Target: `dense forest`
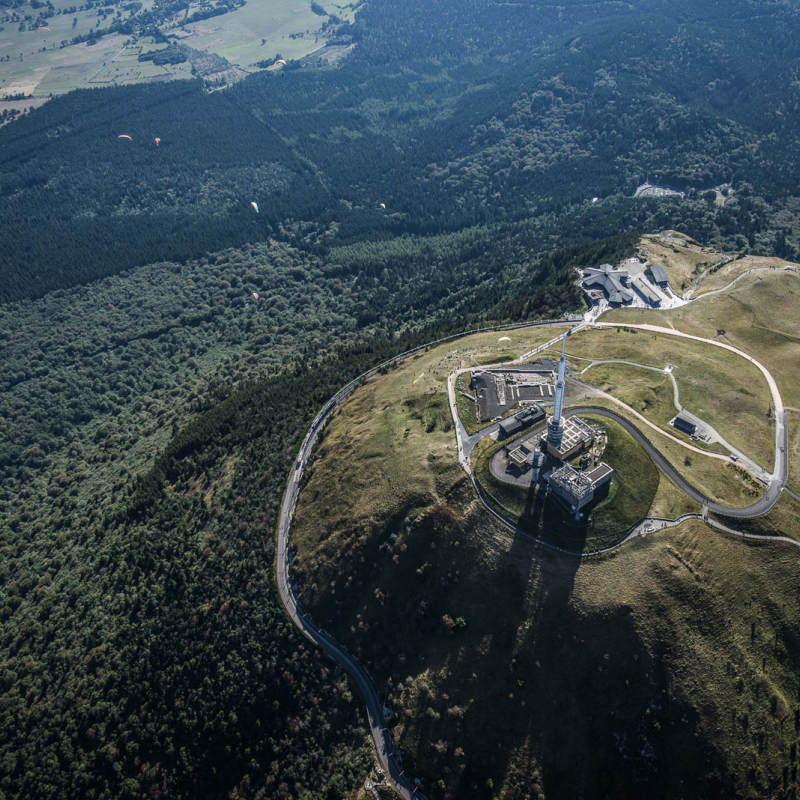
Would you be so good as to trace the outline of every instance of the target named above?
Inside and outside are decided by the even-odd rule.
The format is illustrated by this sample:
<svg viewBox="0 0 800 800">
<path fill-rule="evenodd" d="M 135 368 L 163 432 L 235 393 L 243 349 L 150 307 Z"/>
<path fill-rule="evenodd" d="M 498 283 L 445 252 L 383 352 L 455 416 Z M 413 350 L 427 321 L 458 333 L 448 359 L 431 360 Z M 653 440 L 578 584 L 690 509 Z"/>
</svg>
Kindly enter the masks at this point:
<svg viewBox="0 0 800 800">
<path fill-rule="evenodd" d="M 344 678 L 295 632 L 281 611 L 272 578 L 275 517 L 295 446 L 319 405 L 360 371 L 409 346 L 476 325 L 558 316 L 581 306 L 574 269 L 629 255 L 639 231 L 675 228 L 716 246 L 792 257 L 800 243 L 798 107 L 791 70 L 799 48 L 800 16 L 783 2 L 649 0 L 631 8 L 607 1 L 567 0 L 557 6 L 457 0 L 443 4 L 370 0 L 335 41 L 356 46 L 342 62 L 255 75 L 223 92 L 205 92 L 200 81 L 75 91 L 0 129 L 0 225 L 5 233 L 0 268 L 0 725 L 0 790 L 4 797 L 181 797 L 342 798 L 358 788 L 372 763 L 362 710 Z M 685 190 L 685 199 L 637 199 L 630 195 L 647 178 Z M 706 191 L 723 182 L 734 188 L 723 206 Z"/>
<path fill-rule="evenodd" d="M 182 260 L 276 235 L 287 219 L 335 224 L 339 242 L 458 231 L 467 227 L 574 213 L 595 196 L 604 197 L 603 235 L 626 228 L 632 208 L 624 199 L 647 177 L 689 190 L 689 199 L 673 212 L 688 226 L 701 208 L 713 233 L 735 247 L 739 235 L 750 250 L 770 249 L 778 229 L 796 247 L 794 192 L 798 183 L 797 105 L 788 65 L 797 54 L 800 19 L 791 5 L 769 4 L 757 15 L 748 2 L 691 4 L 644 3 L 640 13 L 624 13 L 613 4 L 574 1 L 558 9 L 460 1 L 443 8 L 418 4 L 369 3 L 338 36 L 358 46 L 339 68 L 306 68 L 254 76 L 226 92 L 205 93 L 199 82 L 72 92 L 0 131 L 0 224 L 12 234 L 5 246 L 0 299 L 30 297 L 159 260 Z M 730 181 L 740 190 L 726 207 L 705 209 L 703 190 Z M 124 131 L 133 141 L 116 139 Z"/>
</svg>

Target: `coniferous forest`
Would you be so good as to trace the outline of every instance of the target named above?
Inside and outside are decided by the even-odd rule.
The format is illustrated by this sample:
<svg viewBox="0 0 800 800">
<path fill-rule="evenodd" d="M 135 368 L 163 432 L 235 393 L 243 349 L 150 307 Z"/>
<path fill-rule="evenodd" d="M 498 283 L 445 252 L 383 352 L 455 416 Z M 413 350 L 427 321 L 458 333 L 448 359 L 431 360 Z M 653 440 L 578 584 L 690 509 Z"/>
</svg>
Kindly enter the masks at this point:
<svg viewBox="0 0 800 800">
<path fill-rule="evenodd" d="M 582 304 L 574 269 L 632 253 L 639 232 L 674 229 L 729 250 L 796 257 L 800 246 L 800 104 L 794 73 L 800 49 L 800 11 L 780 0 L 643 0 L 627 5 L 597 0 L 564 0 L 557 4 L 368 0 L 334 41 L 355 48 L 332 66 L 309 59 L 283 71 L 256 74 L 224 91 L 207 92 L 199 81 L 74 91 L 0 128 L 0 789 L 3 798 L 345 798 L 359 788 L 373 760 L 361 701 L 346 679 L 294 630 L 280 605 L 273 579 L 275 520 L 296 447 L 317 410 L 339 387 L 377 362 L 414 345 L 478 325 L 558 317 Z M 645 179 L 682 190 L 685 198 L 633 198 Z M 714 186 L 733 188 L 724 206 L 714 203 Z"/>
</svg>

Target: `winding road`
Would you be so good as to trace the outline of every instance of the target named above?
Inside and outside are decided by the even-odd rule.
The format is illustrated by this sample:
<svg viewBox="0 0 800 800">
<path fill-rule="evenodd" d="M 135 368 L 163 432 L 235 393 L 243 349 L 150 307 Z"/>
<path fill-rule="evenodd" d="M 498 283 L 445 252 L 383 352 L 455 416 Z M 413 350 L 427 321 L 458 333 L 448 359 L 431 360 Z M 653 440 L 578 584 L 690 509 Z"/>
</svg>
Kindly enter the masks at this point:
<svg viewBox="0 0 800 800">
<path fill-rule="evenodd" d="M 299 630 L 347 672 L 364 700 L 377 757 L 388 779 L 404 800 L 425 800 L 416 783 L 404 770 L 401 755 L 394 745 L 386 721 L 386 711 L 367 671 L 344 647 L 315 623 L 299 603 L 289 570 L 291 559 L 289 536 L 305 468 L 321 432 L 333 413 L 367 379 L 383 368 L 436 345 L 476 333 L 529 327 L 570 325 L 562 321 L 547 321 L 526 326 L 514 325 L 496 326 L 468 331 L 431 342 L 400 354 L 369 370 L 345 386 L 325 404 L 313 421 L 300 447 L 285 490 L 279 518 L 276 563 L 276 578 L 279 595 L 288 615 Z M 763 514 L 775 504 L 784 488 L 787 475 L 787 440 L 784 408 L 776 383 L 766 368 L 750 356 L 728 345 L 657 326 L 642 324 L 631 326 L 660 333 L 693 339 L 731 350 L 754 364 L 764 375 L 770 387 L 776 412 L 776 450 L 775 469 L 765 493 L 753 504 L 745 508 L 728 507 L 712 501 L 695 489 L 649 441 L 639 429 L 624 417 L 608 409 L 590 405 L 576 405 L 564 410 L 567 415 L 589 413 L 611 419 L 621 425 L 648 454 L 659 469 L 679 488 L 703 507 L 703 514 L 685 517 L 701 517 L 718 529 L 749 539 L 783 540 L 794 545 L 799 543 L 787 537 L 764 537 L 735 531 L 707 518 L 709 510 L 727 517 L 746 518 Z M 469 436 L 460 421 L 455 398 L 455 378 L 463 369 L 449 375 L 448 392 L 456 433 L 459 461 L 467 472 L 484 507 L 504 524 L 546 547 L 566 553 L 570 551 L 548 543 L 524 531 L 491 507 L 470 468 L 469 453 L 477 442 L 497 429 L 497 423 Z M 614 549 L 635 538 L 656 530 L 655 526 L 638 525 L 616 546 L 579 554 L 584 557 Z M 512 364 L 528 360 L 558 341 L 560 335 L 524 354 Z M 656 520 L 660 527 L 675 525 L 678 521 Z M 585 322 L 572 328 L 572 332 L 587 326 Z"/>
<path fill-rule="evenodd" d="M 324 405 L 312 422 L 300 447 L 284 493 L 278 524 L 278 535 L 276 559 L 276 581 L 281 602 L 294 625 L 311 641 L 317 645 L 348 673 L 365 702 L 369 724 L 378 759 L 387 777 L 404 800 L 425 800 L 424 796 L 403 768 L 401 755 L 394 745 L 387 725 L 384 707 L 367 671 L 350 653 L 329 634 L 317 625 L 299 603 L 289 570 L 291 559 L 289 536 L 305 468 L 321 432 L 336 409 L 351 396 L 354 391 L 383 368 L 437 345 L 477 333 L 534 327 L 563 326 L 563 321 L 548 320 L 528 325 L 504 325 L 475 329 L 439 339 L 404 352 L 370 369 L 345 386 Z"/>
</svg>

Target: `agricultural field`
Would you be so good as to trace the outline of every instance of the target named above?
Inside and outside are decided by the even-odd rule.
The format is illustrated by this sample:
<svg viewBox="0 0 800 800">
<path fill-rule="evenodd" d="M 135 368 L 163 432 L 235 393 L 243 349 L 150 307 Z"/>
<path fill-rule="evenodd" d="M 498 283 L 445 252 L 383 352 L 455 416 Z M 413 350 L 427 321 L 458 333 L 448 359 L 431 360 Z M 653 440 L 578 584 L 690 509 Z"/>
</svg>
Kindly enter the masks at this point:
<svg viewBox="0 0 800 800">
<path fill-rule="evenodd" d="M 65 93 L 77 88 L 188 78 L 192 76 L 191 62 L 158 66 L 151 61 L 138 61 L 139 54 L 149 49 L 166 47 L 165 43 L 154 45 L 150 37 L 139 37 L 136 15 L 153 7 L 151 0 L 132 10 L 123 5 L 93 8 L 71 5 L 62 0 L 53 6 L 54 15 L 45 17 L 28 3 L 0 14 L 0 99 L 23 95 L 43 98 Z M 225 68 L 238 67 L 255 72 L 257 62 L 271 60 L 278 54 L 285 59 L 298 59 L 325 45 L 326 40 L 320 28 L 331 16 L 313 13 L 309 0 L 249 0 L 246 4 L 224 14 L 188 24 L 182 21 L 202 9 L 195 3 L 171 16 L 167 15 L 159 27 L 163 34 L 198 51 L 217 55 L 230 62 Z M 353 8 L 330 5 L 329 11 L 343 21 L 353 19 Z M 113 24 L 127 23 L 131 28 L 125 33 L 101 33 Z"/>
<path fill-rule="evenodd" d="M 309 0 L 249 0 L 246 4 L 233 12 L 186 25 L 175 25 L 163 32 L 174 36 L 176 40 L 198 50 L 216 53 L 238 67 L 253 71 L 257 62 L 280 57 L 285 60 L 298 59 L 324 46 L 326 39 L 320 28 L 329 17 L 313 13 Z M 353 19 L 354 13 L 350 7 L 342 7 L 323 3 L 322 6 L 343 20 Z"/>
</svg>

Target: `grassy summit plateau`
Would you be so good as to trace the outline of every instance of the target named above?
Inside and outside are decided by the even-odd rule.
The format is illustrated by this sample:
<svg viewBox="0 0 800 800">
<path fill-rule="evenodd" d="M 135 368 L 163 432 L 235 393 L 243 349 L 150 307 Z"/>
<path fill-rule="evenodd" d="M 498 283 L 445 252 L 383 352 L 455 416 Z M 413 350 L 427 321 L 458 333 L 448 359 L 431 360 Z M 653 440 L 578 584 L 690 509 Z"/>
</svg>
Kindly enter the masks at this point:
<svg viewBox="0 0 800 800">
<path fill-rule="evenodd" d="M 301 598 L 310 613 L 363 661 L 392 712 L 393 737 L 430 798 L 720 797 L 789 796 L 797 789 L 797 748 L 800 723 L 799 550 L 787 544 L 749 543 L 718 533 L 697 519 L 629 544 L 607 556 L 586 560 L 552 552 L 501 525 L 478 503 L 472 485 L 459 464 L 447 398 L 446 377 L 451 370 L 509 359 L 552 337 L 552 330 L 510 332 L 511 341 L 498 342 L 499 333 L 470 337 L 428 351 L 365 383 L 338 412 L 328 427 L 300 498 L 292 539 Z M 714 358 L 710 346 L 609 329 L 570 337 L 571 366 L 602 351 L 610 358 L 624 358 L 635 345 L 641 363 L 673 363 L 683 404 L 699 403 L 727 439 L 737 436 L 736 415 L 757 432 L 740 440 L 744 449 L 767 462 L 774 456 L 774 432 L 766 411 L 769 396 L 761 378 L 743 359 Z M 712 338 L 723 328 L 728 341 L 762 360 L 779 380 L 786 405 L 792 405 L 793 378 L 782 367 L 794 358 L 793 325 L 780 318 L 792 305 L 778 296 L 794 289 L 795 275 L 745 276 L 729 294 L 712 295 L 675 312 L 613 312 L 611 320 L 667 324 Z M 601 377 L 609 390 L 660 426 L 665 423 L 668 397 L 656 372 L 651 386 L 637 373 L 619 369 Z M 740 506 L 749 501 L 724 462 L 694 452 L 686 477 L 716 494 L 741 492 Z M 695 508 L 665 478 L 642 467 L 651 514 L 680 514 Z M 797 533 L 797 504 L 787 495 L 757 523 L 761 533 Z M 685 462 L 681 446 L 651 430 L 651 438 L 676 464 Z M 756 324 L 764 304 L 774 304 L 769 327 Z M 796 447 L 795 425 L 789 417 L 790 442 Z"/>
</svg>

